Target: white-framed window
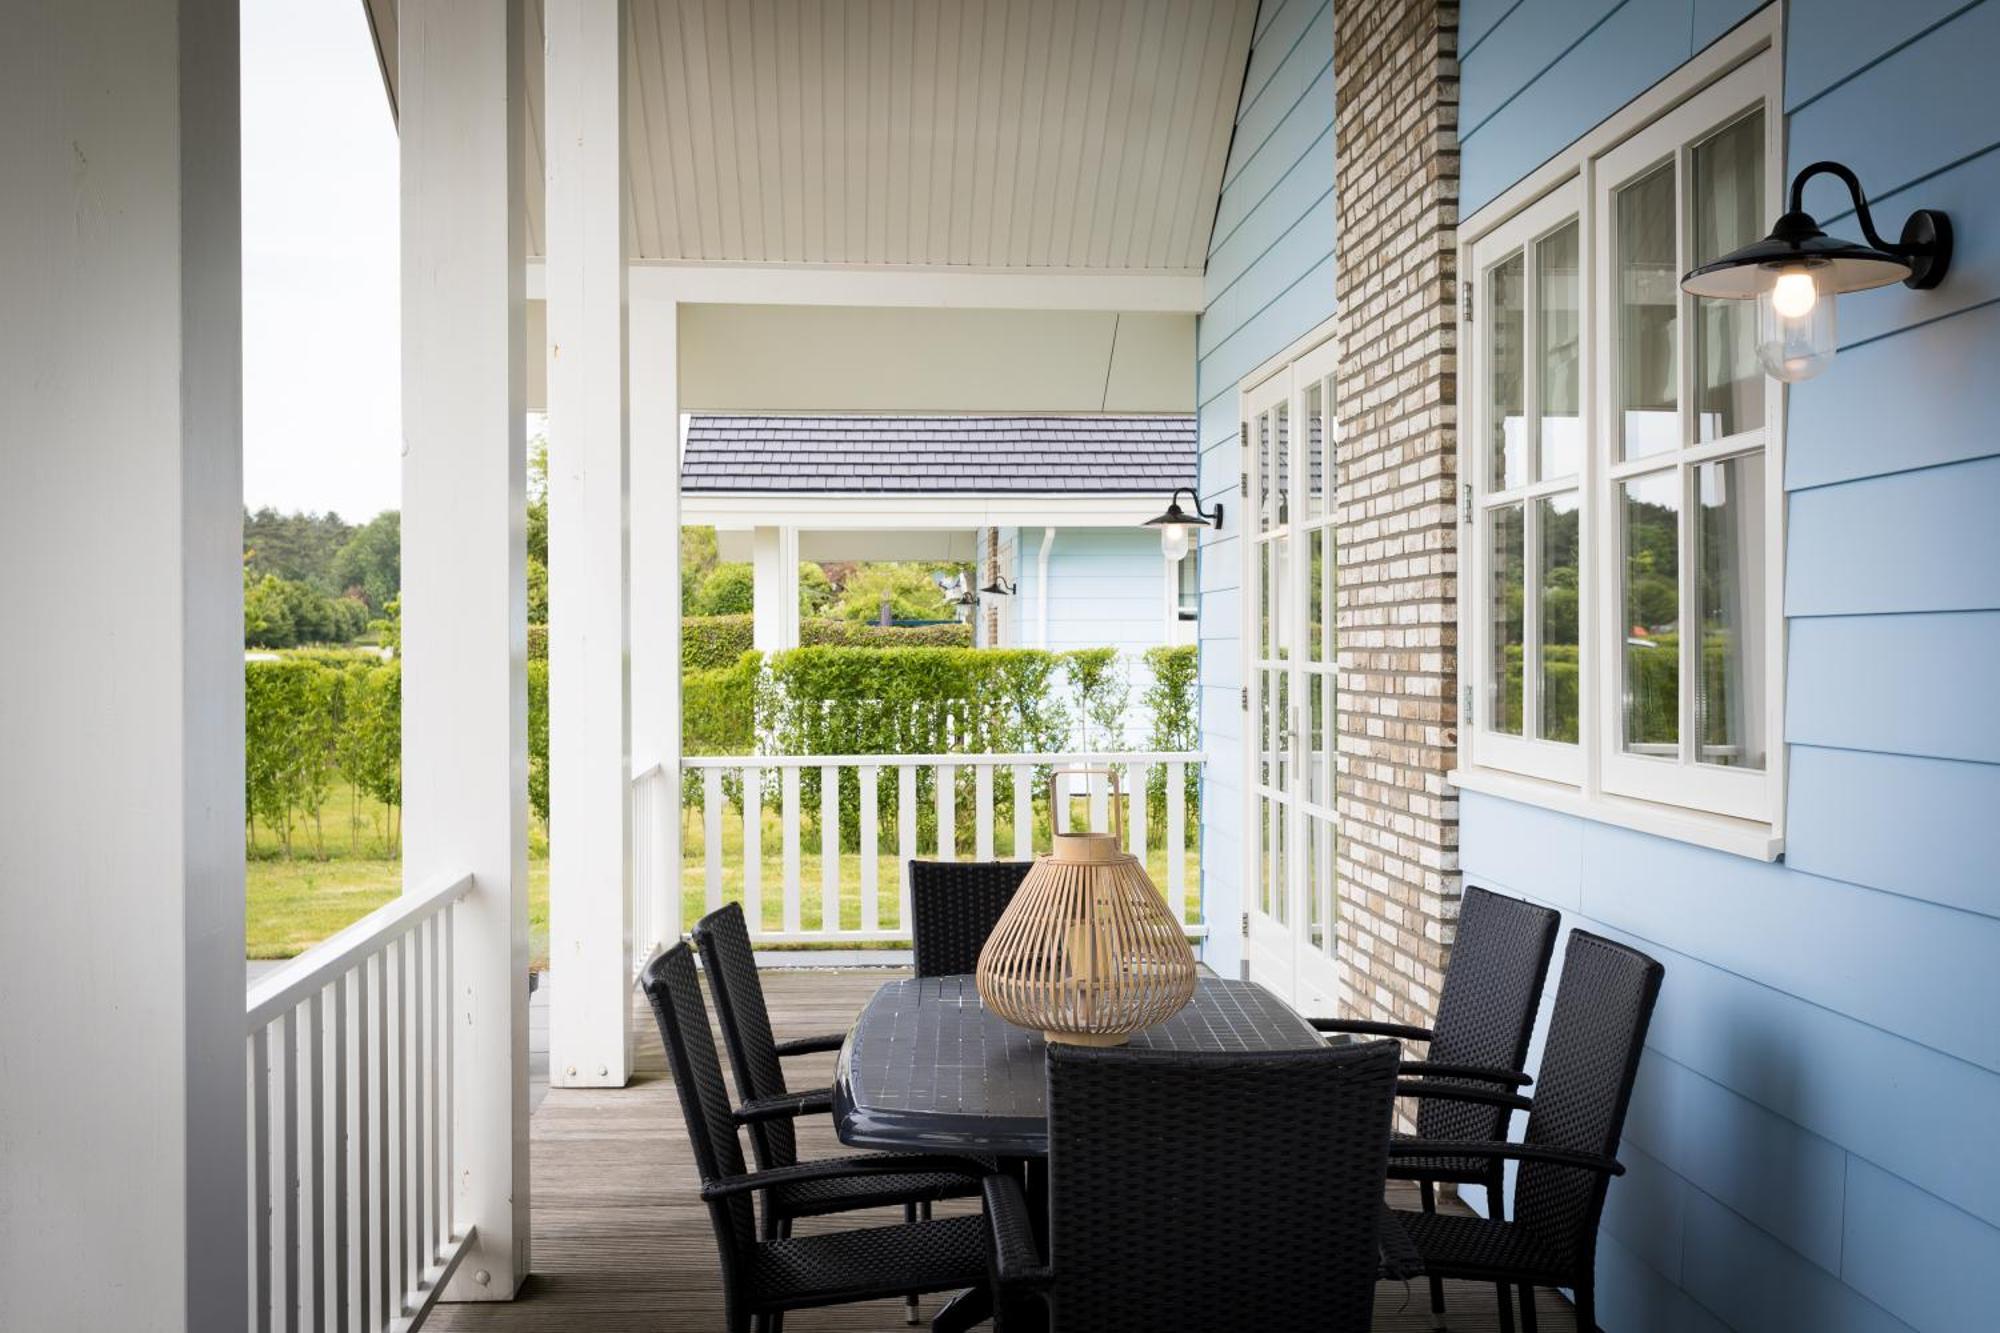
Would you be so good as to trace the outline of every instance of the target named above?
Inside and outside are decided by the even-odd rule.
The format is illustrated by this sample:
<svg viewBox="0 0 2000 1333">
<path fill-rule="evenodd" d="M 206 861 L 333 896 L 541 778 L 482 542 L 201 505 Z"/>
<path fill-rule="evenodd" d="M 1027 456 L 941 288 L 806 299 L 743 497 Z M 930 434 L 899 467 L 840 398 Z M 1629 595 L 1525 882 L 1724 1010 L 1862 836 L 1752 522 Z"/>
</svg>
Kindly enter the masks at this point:
<svg viewBox="0 0 2000 1333">
<path fill-rule="evenodd" d="M 1696 299 L 1679 290 L 1683 272 L 1765 234 L 1782 205 L 1781 66 L 1774 37 L 1775 33 L 1692 87 L 1657 91 L 1541 173 L 1532 197 L 1503 199 L 1464 228 L 1461 274 L 1469 307 L 1461 377 L 1461 784 L 1767 857 L 1781 848 L 1783 769 L 1782 715 L 1783 389 L 1758 369 L 1750 304 Z"/>
</svg>

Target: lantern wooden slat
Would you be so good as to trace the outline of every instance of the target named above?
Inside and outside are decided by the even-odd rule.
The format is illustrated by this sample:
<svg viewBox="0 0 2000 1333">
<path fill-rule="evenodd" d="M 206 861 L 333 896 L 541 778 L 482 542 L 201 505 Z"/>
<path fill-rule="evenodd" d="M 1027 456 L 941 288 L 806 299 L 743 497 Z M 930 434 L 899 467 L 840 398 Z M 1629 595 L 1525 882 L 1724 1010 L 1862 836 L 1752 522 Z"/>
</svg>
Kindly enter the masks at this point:
<svg viewBox="0 0 2000 1333">
<path fill-rule="evenodd" d="M 1197 966 L 1182 926 L 1151 881 L 1138 857 L 1123 850 L 1123 809 L 1116 772 L 1108 768 L 1054 771 L 1049 779 L 1053 851 L 1039 856 L 983 947 L 976 971 L 977 988 L 987 1006 L 1013 1025 L 1041 1031 L 1048 1041 L 1097 1046 L 1123 1045 L 1131 1034 L 1165 1021 L 1192 1000 Z M 1061 832 L 1060 777 L 1064 774 L 1103 775 L 1110 780 L 1114 828 L 1109 832 Z"/>
</svg>

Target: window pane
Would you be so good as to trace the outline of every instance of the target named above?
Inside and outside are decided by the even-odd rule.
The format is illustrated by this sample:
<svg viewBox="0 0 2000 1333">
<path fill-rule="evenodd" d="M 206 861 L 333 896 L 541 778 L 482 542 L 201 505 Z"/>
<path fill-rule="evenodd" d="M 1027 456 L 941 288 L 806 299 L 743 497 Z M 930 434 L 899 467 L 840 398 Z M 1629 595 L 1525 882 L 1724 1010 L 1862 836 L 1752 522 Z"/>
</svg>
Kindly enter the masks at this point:
<svg viewBox="0 0 2000 1333">
<path fill-rule="evenodd" d="M 1179 616 L 1183 620 L 1196 619 L 1199 607 L 1199 567 L 1200 547 L 1192 547 L 1178 563 L 1177 576 L 1177 600 Z"/>
<path fill-rule="evenodd" d="M 1698 470 L 1699 520 L 1694 530 L 1702 632 L 1701 663 L 1695 703 L 1700 762 L 1759 770 L 1764 769 L 1764 647 L 1762 630 L 1765 604 L 1764 457 L 1757 453 L 1702 465 Z"/>
<path fill-rule="evenodd" d="M 1302 685 L 1307 697 L 1303 759 L 1305 766 L 1303 781 L 1304 794 L 1308 800 L 1324 804 L 1329 802 L 1331 793 L 1324 715 L 1324 678 L 1316 673 L 1308 673 Z"/>
<path fill-rule="evenodd" d="M 1259 569 L 1258 574 L 1258 659 L 1269 659 L 1273 654 L 1273 619 L 1272 614 L 1275 592 L 1273 557 L 1274 546 L 1267 541 L 1257 544 Z"/>
<path fill-rule="evenodd" d="M 1301 573 L 1307 583 L 1307 660 L 1315 662 L 1323 659 L 1325 607 L 1323 569 L 1327 540 L 1330 535 L 1326 528 L 1311 529 L 1307 538 L 1308 552 L 1308 567 Z"/>
<path fill-rule="evenodd" d="M 1282 401 L 1273 408 L 1273 440 L 1275 491 L 1275 524 L 1282 526 L 1289 521 L 1289 493 L 1291 482 L 1291 472 L 1289 420 L 1289 403 Z"/>
<path fill-rule="evenodd" d="M 1579 371 L 1580 301 L 1579 228 L 1574 221 L 1537 244 L 1537 363 L 1539 379 L 1538 479 L 1550 479 L 1577 474 L 1580 466 L 1583 442 Z"/>
<path fill-rule="evenodd" d="M 1276 463 L 1273 448 L 1271 415 L 1267 412 L 1258 414 L 1255 420 L 1255 436 L 1257 452 L 1258 526 L 1260 531 L 1267 530 L 1275 524 L 1277 512 Z"/>
<path fill-rule="evenodd" d="M 1619 428 L 1623 459 L 1645 457 L 1678 448 L 1676 315 L 1678 307 L 1674 168 L 1670 162 L 1617 192 L 1615 206 L 1616 234 L 1615 283 Z"/>
<path fill-rule="evenodd" d="M 1490 431 L 1490 486 L 1496 490 L 1507 490 L 1527 481 L 1526 432 L 1523 376 L 1524 354 L 1524 257 L 1519 251 L 1488 271 L 1487 294 L 1490 328 L 1488 388 Z"/>
<path fill-rule="evenodd" d="M 1306 393 L 1307 505 L 1306 516 L 1308 520 L 1322 516 L 1325 512 L 1325 499 L 1328 469 L 1326 465 L 1325 446 L 1327 434 L 1325 426 L 1326 381 L 1315 381 Z"/>
<path fill-rule="evenodd" d="M 1579 496 L 1573 491 L 1537 500 L 1539 621 L 1538 736 L 1547 740 L 1575 743 L 1578 737 Z"/>
<path fill-rule="evenodd" d="M 1271 718 L 1273 729 L 1272 749 L 1274 753 L 1272 783 L 1274 789 L 1283 793 L 1291 786 L 1289 768 L 1292 761 L 1290 723 L 1291 719 L 1290 672 L 1285 670 L 1274 670 L 1267 673 L 1267 689 L 1273 701 Z"/>
<path fill-rule="evenodd" d="M 1692 154 L 1695 221 L 1695 264 L 1700 265 L 1761 238 L 1766 232 L 1766 214 L 1762 194 L 1764 126 L 1761 109 L 1695 147 Z M 1755 302 L 1699 299 L 1695 303 L 1695 375 L 1697 436 L 1700 441 L 1719 439 L 1763 424 L 1765 381 L 1755 350 Z"/>
<path fill-rule="evenodd" d="M 1500 507 L 1489 514 L 1489 638 L 1490 646 L 1488 715 L 1490 730 L 1515 735 L 1522 734 L 1524 595 L 1523 567 L 1524 553 L 1523 509 L 1519 504 Z"/>
<path fill-rule="evenodd" d="M 1274 747 L 1275 731 L 1271 722 L 1274 703 L 1273 689 L 1267 672 L 1262 679 L 1259 695 L 1258 735 L 1259 751 L 1259 784 L 1268 788 L 1274 781 L 1273 769 L 1276 758 Z"/>
<path fill-rule="evenodd" d="M 1678 469 L 1627 481 L 1621 487 L 1623 650 L 1624 749 L 1635 754 L 1678 756 L 1679 590 L 1678 577 L 1680 493 Z"/>
<path fill-rule="evenodd" d="M 1305 894 L 1307 906 L 1308 938 L 1312 948 L 1323 951 L 1325 943 L 1322 893 L 1325 877 L 1322 852 L 1329 840 L 1328 830 L 1324 822 L 1307 816 L 1306 821 L 1306 853 Z"/>
<path fill-rule="evenodd" d="M 1278 660 L 1287 659 L 1295 639 L 1294 616 L 1292 601 L 1291 539 L 1281 535 L 1267 544 L 1271 554 L 1269 596 L 1272 631 L 1271 655 Z"/>
</svg>

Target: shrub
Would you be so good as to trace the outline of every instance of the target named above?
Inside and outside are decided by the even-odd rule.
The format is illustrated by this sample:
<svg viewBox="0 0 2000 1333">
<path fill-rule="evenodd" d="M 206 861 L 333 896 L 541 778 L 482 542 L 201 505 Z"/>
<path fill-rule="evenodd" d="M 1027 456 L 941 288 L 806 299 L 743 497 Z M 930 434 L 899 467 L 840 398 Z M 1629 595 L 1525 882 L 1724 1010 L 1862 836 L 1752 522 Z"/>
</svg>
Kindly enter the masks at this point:
<svg viewBox="0 0 2000 1333">
<path fill-rule="evenodd" d="M 694 610 L 699 616 L 750 614 L 754 605 L 754 577 L 751 565 L 733 562 L 720 564 L 704 579 L 696 592 Z"/>
<path fill-rule="evenodd" d="M 1143 697 L 1151 721 L 1146 748 L 1158 752 L 1192 751 L 1199 745 L 1199 659 L 1196 647 L 1151 647 L 1143 656 L 1152 673 L 1152 683 Z M 1149 817 L 1157 826 L 1165 819 L 1167 770 L 1159 765 L 1149 776 L 1147 797 Z M 1186 809 L 1190 820 L 1199 822 L 1199 771 L 1191 768 L 1185 772 Z"/>
</svg>

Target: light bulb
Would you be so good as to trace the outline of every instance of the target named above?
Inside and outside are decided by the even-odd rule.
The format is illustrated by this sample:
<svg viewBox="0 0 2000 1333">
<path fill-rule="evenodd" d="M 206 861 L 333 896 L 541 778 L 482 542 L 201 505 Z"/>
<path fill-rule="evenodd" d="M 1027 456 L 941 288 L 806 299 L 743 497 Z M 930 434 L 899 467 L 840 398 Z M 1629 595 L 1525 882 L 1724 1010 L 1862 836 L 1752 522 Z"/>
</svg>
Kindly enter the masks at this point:
<svg viewBox="0 0 2000 1333">
<path fill-rule="evenodd" d="M 1169 523 L 1161 527 L 1162 548 L 1166 558 L 1170 561 L 1178 561 L 1186 555 L 1190 545 L 1190 531 L 1187 525 L 1179 523 Z"/>
<path fill-rule="evenodd" d="M 1778 277 L 1771 294 L 1773 308 L 1780 317 L 1790 320 L 1796 320 L 1810 313 L 1819 299 L 1817 285 L 1811 273 L 1802 269 L 1786 271 Z"/>
<path fill-rule="evenodd" d="M 1766 373 L 1784 382 L 1799 382 L 1818 374 L 1829 364 L 1835 352 L 1835 293 L 1822 285 L 1823 270 L 1796 268 L 1782 272 L 1773 285 L 1757 297 L 1757 355 Z"/>
</svg>

